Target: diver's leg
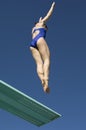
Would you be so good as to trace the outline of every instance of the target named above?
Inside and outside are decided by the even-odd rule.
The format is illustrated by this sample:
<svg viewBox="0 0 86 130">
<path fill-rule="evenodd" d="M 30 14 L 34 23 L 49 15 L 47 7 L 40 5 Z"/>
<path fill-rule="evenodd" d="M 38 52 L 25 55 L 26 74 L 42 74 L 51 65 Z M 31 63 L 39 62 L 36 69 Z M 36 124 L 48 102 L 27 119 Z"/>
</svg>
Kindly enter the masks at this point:
<svg viewBox="0 0 86 130">
<path fill-rule="evenodd" d="M 43 38 L 40 38 L 37 43 L 37 46 L 41 55 L 42 59 L 44 64 L 43 63 L 44 77 L 44 83 L 45 81 L 44 87 L 44 91 L 49 92 L 48 83 L 49 77 L 50 63 L 50 52 L 46 42 Z"/>
<path fill-rule="evenodd" d="M 36 62 L 37 68 L 37 72 L 38 76 L 40 79 L 43 85 L 44 72 L 43 71 L 43 62 L 40 54 L 38 50 L 32 47 L 30 47 L 30 49 L 32 53 L 32 55 L 34 59 Z"/>
</svg>

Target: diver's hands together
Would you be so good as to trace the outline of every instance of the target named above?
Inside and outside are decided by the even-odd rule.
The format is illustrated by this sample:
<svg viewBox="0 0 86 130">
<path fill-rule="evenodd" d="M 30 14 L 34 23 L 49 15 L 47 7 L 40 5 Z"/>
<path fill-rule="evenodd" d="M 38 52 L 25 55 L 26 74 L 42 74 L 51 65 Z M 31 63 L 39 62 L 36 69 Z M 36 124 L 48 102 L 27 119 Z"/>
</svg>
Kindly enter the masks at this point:
<svg viewBox="0 0 86 130">
<path fill-rule="evenodd" d="M 52 4 L 52 7 L 54 7 L 56 3 L 54 1 Z"/>
</svg>

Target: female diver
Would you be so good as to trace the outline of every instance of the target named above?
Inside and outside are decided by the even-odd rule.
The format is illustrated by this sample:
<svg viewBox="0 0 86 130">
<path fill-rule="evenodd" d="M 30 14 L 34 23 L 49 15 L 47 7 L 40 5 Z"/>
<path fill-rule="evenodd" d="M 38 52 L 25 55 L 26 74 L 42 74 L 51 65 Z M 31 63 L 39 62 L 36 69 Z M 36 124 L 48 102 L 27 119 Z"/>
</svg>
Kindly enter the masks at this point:
<svg viewBox="0 0 86 130">
<path fill-rule="evenodd" d="M 35 22 L 35 26 L 32 29 L 32 41 L 30 45 L 30 49 L 32 53 L 32 55 L 36 63 L 37 67 L 37 73 L 39 78 L 40 78 L 43 88 L 44 92 L 49 93 L 50 91 L 48 84 L 49 79 L 49 75 L 50 61 L 50 52 L 47 44 L 45 40 L 46 33 L 48 29 L 46 23 L 48 19 L 49 19 L 53 12 L 53 10 L 55 6 L 55 2 L 53 2 L 50 9 L 49 10 L 47 14 L 43 19 L 41 16 L 39 20 L 36 24 Z"/>
</svg>

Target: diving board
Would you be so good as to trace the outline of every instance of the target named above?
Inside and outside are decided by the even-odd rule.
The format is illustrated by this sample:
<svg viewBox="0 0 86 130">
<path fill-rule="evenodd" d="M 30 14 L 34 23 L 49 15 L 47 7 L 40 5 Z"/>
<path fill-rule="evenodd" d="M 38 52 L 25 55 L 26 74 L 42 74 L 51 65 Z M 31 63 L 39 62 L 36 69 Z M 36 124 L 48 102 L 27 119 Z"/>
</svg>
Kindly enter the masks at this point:
<svg viewBox="0 0 86 130">
<path fill-rule="evenodd" d="M 16 89 L 10 85 L 6 83 L 1 80 L 0 81 L 0 108 L 5 110 L 16 115 L 33 124 L 37 126 L 41 126 L 61 116 L 60 114 L 49 108 L 35 100 L 22 92 Z"/>
</svg>

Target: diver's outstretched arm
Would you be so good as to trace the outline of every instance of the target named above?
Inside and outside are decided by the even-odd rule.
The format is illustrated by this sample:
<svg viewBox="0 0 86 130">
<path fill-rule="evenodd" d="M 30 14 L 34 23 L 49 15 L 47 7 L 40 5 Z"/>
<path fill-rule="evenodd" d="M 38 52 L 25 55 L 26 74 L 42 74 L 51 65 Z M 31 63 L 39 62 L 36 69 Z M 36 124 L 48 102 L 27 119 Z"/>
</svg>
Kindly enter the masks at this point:
<svg viewBox="0 0 86 130">
<path fill-rule="evenodd" d="M 39 22 L 45 22 L 49 19 L 53 12 L 55 6 L 55 2 L 53 2 L 50 9 L 49 10 L 47 14 L 44 18 L 40 17 Z"/>
</svg>

